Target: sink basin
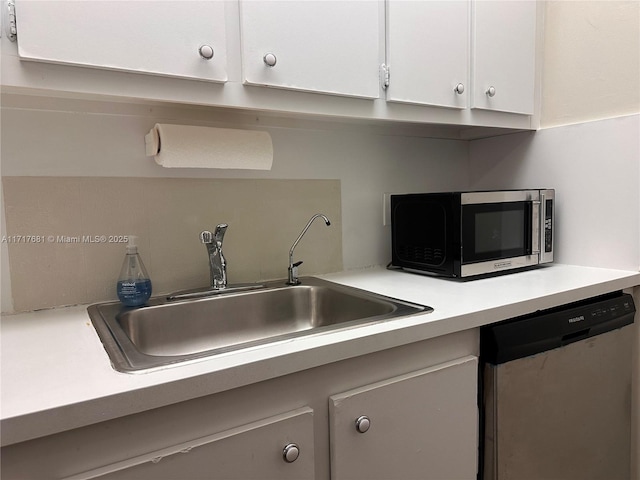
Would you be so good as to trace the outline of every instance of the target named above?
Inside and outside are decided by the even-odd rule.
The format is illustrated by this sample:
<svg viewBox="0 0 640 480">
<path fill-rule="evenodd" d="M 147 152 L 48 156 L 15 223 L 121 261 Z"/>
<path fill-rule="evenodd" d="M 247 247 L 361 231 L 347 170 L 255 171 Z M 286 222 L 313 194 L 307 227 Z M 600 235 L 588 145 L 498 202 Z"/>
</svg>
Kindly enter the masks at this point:
<svg viewBox="0 0 640 480">
<path fill-rule="evenodd" d="M 153 369 L 234 350 L 281 340 L 343 328 L 348 328 L 422 312 L 433 311 L 429 307 L 405 302 L 311 277 L 303 278 L 301 285 L 287 286 L 282 281 L 268 283 L 262 288 L 249 291 L 224 293 L 195 299 L 171 301 L 168 297 L 153 297 L 145 307 L 127 308 L 116 302 L 93 305 L 87 310 L 116 370 L 127 372 Z"/>
</svg>

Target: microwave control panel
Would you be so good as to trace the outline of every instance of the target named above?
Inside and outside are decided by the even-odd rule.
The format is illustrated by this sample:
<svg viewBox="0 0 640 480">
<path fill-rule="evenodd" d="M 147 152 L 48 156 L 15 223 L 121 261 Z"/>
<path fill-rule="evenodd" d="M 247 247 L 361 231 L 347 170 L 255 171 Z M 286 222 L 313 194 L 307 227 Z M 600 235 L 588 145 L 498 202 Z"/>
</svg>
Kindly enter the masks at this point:
<svg viewBox="0 0 640 480">
<path fill-rule="evenodd" d="M 553 199 L 547 199 L 545 202 L 545 208 L 544 231 L 545 246 L 544 249 L 545 252 L 553 252 L 553 234 L 552 229 L 553 207 Z"/>
</svg>

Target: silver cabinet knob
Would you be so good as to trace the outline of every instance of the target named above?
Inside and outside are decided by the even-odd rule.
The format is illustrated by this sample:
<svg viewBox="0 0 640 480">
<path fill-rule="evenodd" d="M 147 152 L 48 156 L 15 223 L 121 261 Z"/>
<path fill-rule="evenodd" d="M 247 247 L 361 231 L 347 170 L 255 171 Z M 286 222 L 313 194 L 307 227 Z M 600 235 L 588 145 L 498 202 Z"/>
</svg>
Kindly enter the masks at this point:
<svg viewBox="0 0 640 480">
<path fill-rule="evenodd" d="M 461 83 L 458 83 L 454 89 L 455 93 L 459 94 L 463 94 L 465 89 L 464 85 Z"/>
<path fill-rule="evenodd" d="M 496 90 L 494 86 L 490 86 L 485 92 L 487 96 L 491 97 L 495 96 L 496 92 Z"/>
<path fill-rule="evenodd" d="M 365 433 L 370 429 L 371 423 L 369 417 L 368 417 L 364 415 L 359 417 L 355 420 L 356 430 L 360 433 Z"/>
<path fill-rule="evenodd" d="M 287 463 L 291 463 L 295 462 L 298 458 L 300 454 L 300 449 L 298 445 L 294 443 L 289 443 L 284 447 L 283 452 L 283 460 Z"/>
<path fill-rule="evenodd" d="M 204 44 L 206 45 L 201 45 L 198 50 L 199 53 L 201 57 L 207 60 L 211 60 L 212 59 L 214 55 L 214 51 L 212 46 L 208 45 Z"/>
<path fill-rule="evenodd" d="M 272 67 L 276 65 L 277 61 L 276 55 L 272 53 L 268 53 L 264 55 L 263 60 L 266 65 L 270 67 Z"/>
</svg>

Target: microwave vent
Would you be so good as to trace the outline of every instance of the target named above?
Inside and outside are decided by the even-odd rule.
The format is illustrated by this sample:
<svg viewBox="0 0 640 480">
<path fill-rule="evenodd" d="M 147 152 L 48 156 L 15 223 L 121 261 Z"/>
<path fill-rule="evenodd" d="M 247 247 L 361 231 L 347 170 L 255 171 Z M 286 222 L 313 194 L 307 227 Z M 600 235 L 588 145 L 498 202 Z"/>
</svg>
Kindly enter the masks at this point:
<svg viewBox="0 0 640 480">
<path fill-rule="evenodd" d="M 438 266 L 442 264 L 445 259 L 444 250 L 443 248 L 435 248 L 420 246 L 411 246 L 406 245 L 398 247 L 397 251 L 398 255 L 402 260 L 412 262 L 434 266 Z"/>
</svg>

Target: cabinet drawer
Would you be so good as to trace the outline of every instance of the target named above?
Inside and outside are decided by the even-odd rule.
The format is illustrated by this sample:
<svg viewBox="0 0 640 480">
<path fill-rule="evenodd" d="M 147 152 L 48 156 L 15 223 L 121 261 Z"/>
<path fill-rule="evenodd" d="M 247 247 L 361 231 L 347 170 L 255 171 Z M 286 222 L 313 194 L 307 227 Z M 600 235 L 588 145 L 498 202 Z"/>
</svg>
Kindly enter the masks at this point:
<svg viewBox="0 0 640 480">
<path fill-rule="evenodd" d="M 261 420 L 226 431 L 133 458 L 67 478 L 66 480 L 86 480 L 90 479 L 111 480 L 173 480 L 182 478 L 192 480 L 199 479 L 218 480 L 313 480 L 314 473 L 313 410 L 307 406 L 297 410 Z M 297 449 L 297 456 L 289 450 L 289 462 L 283 457 L 286 446 Z"/>
</svg>

